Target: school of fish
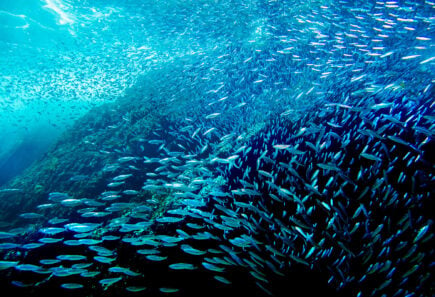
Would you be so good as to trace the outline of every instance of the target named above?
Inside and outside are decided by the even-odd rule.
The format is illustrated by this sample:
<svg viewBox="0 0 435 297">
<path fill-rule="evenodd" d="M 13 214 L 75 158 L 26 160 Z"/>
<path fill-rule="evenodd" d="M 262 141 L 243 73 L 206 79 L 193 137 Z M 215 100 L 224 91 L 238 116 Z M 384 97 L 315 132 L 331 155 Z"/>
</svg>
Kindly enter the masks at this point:
<svg viewBox="0 0 435 297">
<path fill-rule="evenodd" d="M 99 153 L 109 155 L 112 161 L 100 169 L 107 180 L 97 196 L 79 197 L 73 193 L 51 192 L 33 211 L 17 214 L 24 225 L 0 232 L 0 284 L 15 294 L 24 292 L 30 296 L 69 294 L 74 296 L 221 296 L 234 293 L 256 296 L 311 296 L 315 286 L 346 296 L 368 296 L 421 297 L 434 295 L 433 269 L 435 261 L 434 229 L 435 147 L 435 92 L 434 88 L 435 42 L 435 2 L 425 1 L 268 1 L 252 2 L 222 1 L 232 15 L 258 16 L 248 27 L 253 31 L 238 40 L 230 22 L 218 26 L 216 46 L 193 52 L 169 73 L 155 78 L 155 94 L 186 109 L 180 115 L 160 119 L 150 133 L 137 136 L 130 145 L 111 149 L 100 148 Z M 213 2 L 199 1 L 194 10 L 180 4 L 179 10 L 198 22 Z M 77 174 L 70 177 L 73 183 L 88 177 Z M 216 16 L 206 18 L 210 23 L 226 21 Z M 115 138 L 122 125 L 110 127 Z M 194 44 L 195 32 L 186 32 Z M 191 96 L 182 103 L 176 98 Z M 0 191 L 15 192 L 20 189 L 6 189 Z"/>
</svg>

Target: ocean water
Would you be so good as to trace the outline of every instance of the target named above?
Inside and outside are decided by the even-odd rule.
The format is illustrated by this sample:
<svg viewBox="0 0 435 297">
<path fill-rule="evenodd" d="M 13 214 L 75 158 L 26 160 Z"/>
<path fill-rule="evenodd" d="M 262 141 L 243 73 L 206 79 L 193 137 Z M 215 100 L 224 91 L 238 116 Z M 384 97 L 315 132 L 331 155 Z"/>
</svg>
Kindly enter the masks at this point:
<svg viewBox="0 0 435 297">
<path fill-rule="evenodd" d="M 86 0 L 0 0 L 0 239 L 0 281 L 3 296 L 319 296 L 434 296 L 434 281 L 434 129 L 435 1 L 353 1 L 311 0 L 301 1 L 173 0 L 169 1 L 129 0 L 90 1 Z"/>
</svg>

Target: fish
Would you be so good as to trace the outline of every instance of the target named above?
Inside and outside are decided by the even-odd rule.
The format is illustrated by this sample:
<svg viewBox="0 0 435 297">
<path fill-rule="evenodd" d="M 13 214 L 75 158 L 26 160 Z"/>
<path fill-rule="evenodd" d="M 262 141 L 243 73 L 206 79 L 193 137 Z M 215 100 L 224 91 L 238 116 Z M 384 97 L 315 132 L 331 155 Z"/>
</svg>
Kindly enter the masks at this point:
<svg viewBox="0 0 435 297">
<path fill-rule="evenodd" d="M 163 261 L 167 259 L 167 257 L 165 256 L 151 255 L 147 255 L 146 258 L 147 260 L 154 261 Z"/>
<path fill-rule="evenodd" d="M 46 227 L 39 229 L 39 233 L 40 232 L 46 235 L 54 235 L 65 232 L 66 230 L 65 228 L 61 227 Z M 1 237 L 1 233 L 0 235 Z"/>
<path fill-rule="evenodd" d="M 82 204 L 82 201 L 79 199 L 75 199 L 71 198 L 69 199 L 65 199 L 60 202 L 61 205 L 68 207 L 74 207 Z"/>
<path fill-rule="evenodd" d="M 82 223 L 84 224 L 76 223 L 69 223 L 64 226 L 67 230 L 78 233 L 82 233 L 89 232 L 94 230 L 100 226 L 100 224 L 94 223 Z"/>
<path fill-rule="evenodd" d="M 218 272 L 223 272 L 225 268 L 219 267 L 211 263 L 207 262 L 201 262 L 202 266 L 208 270 Z"/>
<path fill-rule="evenodd" d="M 17 248 L 21 246 L 20 244 L 13 243 L 9 243 L 5 242 L 7 243 L 0 243 L 0 249 L 3 250 L 9 249 L 13 249 Z"/>
<path fill-rule="evenodd" d="M 12 238 L 17 236 L 16 234 L 8 232 L 0 231 L 0 239 L 7 239 Z"/>
<path fill-rule="evenodd" d="M 43 265 L 52 265 L 57 264 L 61 262 L 61 260 L 55 259 L 41 259 L 39 262 Z"/>
<path fill-rule="evenodd" d="M 79 261 L 86 260 L 87 258 L 86 256 L 82 255 L 72 254 L 68 254 L 70 255 L 60 255 L 56 256 L 56 259 L 63 261 Z"/>
<path fill-rule="evenodd" d="M 214 278 L 218 281 L 224 284 L 230 285 L 231 283 L 231 281 L 230 281 L 224 277 L 223 276 L 215 275 Z"/>
<path fill-rule="evenodd" d="M 418 232 L 416 236 L 413 241 L 414 243 L 422 239 L 429 229 L 429 225 L 427 225 L 422 227 L 421 227 Z"/>
<path fill-rule="evenodd" d="M 48 199 L 54 202 L 59 202 L 63 200 L 68 199 L 70 198 L 68 194 L 59 192 L 50 192 L 49 195 Z"/>
<path fill-rule="evenodd" d="M 101 279 L 99 282 L 103 287 L 107 289 L 107 287 L 108 287 L 122 280 L 122 277 L 117 277 L 119 278 L 111 278 Z"/>
<path fill-rule="evenodd" d="M 28 249 L 26 250 L 32 249 L 36 249 L 41 247 L 44 246 L 44 243 L 26 243 L 28 244 L 21 245 L 22 250 L 23 249 Z"/>
<path fill-rule="evenodd" d="M 204 118 L 208 119 L 212 119 L 217 117 L 221 114 L 219 113 L 213 113 L 208 115 Z"/>
<path fill-rule="evenodd" d="M 170 293 L 175 293 L 179 291 L 179 289 L 177 288 L 176 288 L 163 287 L 159 288 L 159 291 L 163 293 L 169 294 Z"/>
<path fill-rule="evenodd" d="M 36 213 L 23 213 L 19 215 L 21 218 L 26 219 L 39 219 L 43 218 L 43 215 Z"/>
<path fill-rule="evenodd" d="M 111 264 L 112 262 L 116 260 L 116 258 L 112 258 L 104 256 L 94 256 L 93 259 L 98 262 L 106 264 Z"/>
<path fill-rule="evenodd" d="M 175 270 L 192 270 L 196 268 L 195 266 L 189 263 L 174 263 L 169 265 L 169 268 Z"/>
<path fill-rule="evenodd" d="M 110 272 L 117 273 L 122 273 L 128 276 L 134 276 L 132 277 L 139 276 L 142 274 L 135 272 L 132 271 L 128 268 L 116 266 L 113 267 L 111 267 L 107 270 Z"/>
<path fill-rule="evenodd" d="M 133 176 L 133 174 L 121 174 L 123 175 L 119 175 L 112 178 L 112 180 L 116 182 L 121 181 L 123 181 Z"/>
<path fill-rule="evenodd" d="M 43 270 L 43 268 L 37 265 L 29 264 L 18 264 L 13 266 L 16 270 L 23 271 L 27 271 L 36 272 L 42 270 Z M 2 265 L 6 266 L 10 264 L 5 263 Z"/>
<path fill-rule="evenodd" d="M 126 287 L 126 289 L 127 291 L 135 293 L 136 292 L 141 292 L 147 289 L 146 287 L 142 286 L 130 286 Z"/>
<path fill-rule="evenodd" d="M 82 284 L 76 283 L 65 283 L 61 284 L 61 286 L 62 288 L 71 290 L 82 289 L 84 286 Z"/>
<path fill-rule="evenodd" d="M 0 261 L 0 270 L 4 270 L 15 267 L 20 263 L 17 261 Z"/>
<path fill-rule="evenodd" d="M 206 254 L 206 252 L 201 250 L 196 249 L 186 244 L 184 244 L 180 246 L 180 247 L 184 252 L 193 255 L 200 256 Z"/>
</svg>

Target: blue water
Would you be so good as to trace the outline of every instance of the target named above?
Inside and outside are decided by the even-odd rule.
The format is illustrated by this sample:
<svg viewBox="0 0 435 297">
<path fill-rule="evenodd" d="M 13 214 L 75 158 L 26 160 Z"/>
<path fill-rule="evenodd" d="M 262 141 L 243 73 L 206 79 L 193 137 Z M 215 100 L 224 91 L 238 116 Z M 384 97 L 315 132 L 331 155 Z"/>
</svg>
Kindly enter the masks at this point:
<svg viewBox="0 0 435 297">
<path fill-rule="evenodd" d="M 101 103 L 114 100 L 124 92 L 144 71 L 148 70 L 147 63 L 158 63 L 164 56 L 169 55 L 159 41 L 162 32 L 157 33 L 153 30 L 147 34 L 144 24 L 146 17 L 138 11 L 142 6 L 133 1 L 90 1 L 50 1 L 1 1 L 0 6 L 0 47 L 2 52 L 0 66 L 1 77 L 0 100 L 1 115 L 0 119 L 1 131 L 0 156 L 14 148 L 27 138 L 44 131 L 50 131 L 46 137 L 51 140 L 91 108 Z"/>
<path fill-rule="evenodd" d="M 0 0 L 0 188 L 15 213 L 0 212 L 0 252 L 1 261 L 2 284 L 17 290 L 27 288 L 26 280 L 37 288 L 30 294 L 82 291 L 95 296 L 121 296 L 150 286 L 150 296 L 165 295 L 174 285 L 182 297 L 208 289 L 213 278 L 224 288 L 216 294 L 242 293 L 246 281 L 249 294 L 287 296 L 287 281 L 301 289 L 312 281 L 341 294 L 355 296 L 427 296 L 434 291 L 429 270 L 433 268 L 433 217 L 428 211 L 433 204 L 434 128 L 435 5 L 434 1 L 232 0 L 107 0 Z M 84 255 L 102 275 L 85 279 L 71 275 L 62 282 L 53 270 L 18 265 L 35 264 L 57 251 L 62 262 L 66 253 Z M 159 244 L 152 253 L 167 254 L 171 262 L 159 265 L 126 256 L 137 252 L 131 241 L 114 239 L 114 243 L 103 241 L 103 234 L 138 240 L 143 231 Z M 88 236 L 115 253 L 106 256 L 120 255 L 108 270 L 104 258 L 94 259 L 85 245 L 94 246 L 95 242 L 78 243 L 73 223 L 89 223 L 102 223 Z M 55 225 L 63 236 L 54 248 L 21 246 L 56 234 L 45 230 Z M 115 265 L 144 273 L 155 268 L 155 275 L 142 282 Z M 171 267 L 199 274 L 176 275 L 167 264 L 191 262 Z M 54 282 L 25 274 L 54 273 Z M 210 234 L 197 232 L 195 240 L 188 237 L 199 224 Z M 167 241 L 183 238 L 196 249 Z M 220 252 L 228 257 L 218 262 L 209 259 Z M 122 282 L 104 287 L 123 272 Z M 143 207 L 146 217 L 134 212 L 135 207 Z M 180 256 L 180 248 L 198 256 Z M 32 180 L 24 189 L 11 187 Z M 39 181 L 35 172 L 49 172 Z M 238 280 L 228 287 L 232 272 Z M 13 198 L 23 192 L 26 201 Z M 229 268 L 224 272 L 210 264 Z M 183 215 L 179 222 L 170 215 Z M 114 205 L 118 200 L 132 205 Z M 65 217 L 66 222 L 48 221 Z M 201 284 L 191 282 L 198 277 Z"/>
<path fill-rule="evenodd" d="M 388 26 L 388 18 L 377 17 L 374 3 L 347 2 L 313 1 L 312 6 L 294 1 L 250 1 L 244 4 L 233 1 L 121 1 L 23 1 L 2 1 L 0 9 L 0 47 L 3 53 L 0 64 L 2 80 L 0 89 L 1 127 L 0 156 L 6 154 L 27 138 L 40 131 L 49 130 L 48 142 L 94 106 L 118 98 L 142 76 L 169 63 L 190 69 L 196 77 L 208 81 L 198 88 L 212 88 L 225 84 L 214 97 L 204 89 L 201 95 L 206 103 L 232 94 L 226 103 L 235 105 L 254 96 L 278 97 L 267 103 L 266 109 L 284 108 L 297 98 L 301 103 L 312 99 L 296 96 L 315 87 L 311 92 L 311 97 L 325 97 L 324 92 L 335 83 L 343 84 L 350 76 L 365 75 L 364 81 L 376 87 L 377 82 L 389 75 L 387 81 L 408 85 L 414 72 L 405 71 L 408 64 L 399 57 L 419 55 L 410 61 L 411 66 L 433 56 L 432 41 L 418 41 L 415 37 L 430 37 L 433 33 L 431 16 L 433 12 L 432 2 L 404 2 L 396 8 L 394 3 L 380 13 L 395 19 L 405 19 Z M 430 77 L 433 61 L 418 67 L 414 70 Z M 363 31 L 366 36 L 362 39 L 351 34 Z M 382 60 L 379 56 L 390 52 L 395 54 Z M 372 10 L 371 18 L 365 16 L 367 10 Z M 206 64 L 190 65 L 204 60 Z M 308 84 L 306 91 L 300 86 Z M 261 81 L 257 88 L 254 81 Z M 421 14 L 422 18 L 413 19 Z"/>
</svg>

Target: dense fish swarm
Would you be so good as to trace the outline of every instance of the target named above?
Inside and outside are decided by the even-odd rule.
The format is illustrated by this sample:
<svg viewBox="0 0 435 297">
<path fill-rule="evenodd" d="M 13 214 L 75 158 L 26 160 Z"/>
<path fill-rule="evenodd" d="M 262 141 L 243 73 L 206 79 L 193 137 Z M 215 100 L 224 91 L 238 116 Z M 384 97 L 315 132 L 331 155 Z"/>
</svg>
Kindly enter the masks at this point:
<svg viewBox="0 0 435 297">
<path fill-rule="evenodd" d="M 20 188 L 20 176 L 0 193 L 18 204 L 34 190 L 42 199 L 24 201 L 19 213 L 14 215 L 17 225 L 13 228 L 4 223 L 0 236 L 0 284 L 15 295 L 42 296 L 68 294 L 75 296 L 217 296 L 238 294 L 244 296 L 311 296 L 315 294 L 351 296 L 434 296 L 434 237 L 433 232 L 435 97 L 433 74 L 434 3 L 427 1 L 307 1 L 256 1 L 251 5 L 224 1 L 217 7 L 237 10 L 227 12 L 251 23 L 240 26 L 251 31 L 247 38 L 219 23 L 216 47 L 204 48 L 146 77 L 116 104 L 101 112 L 103 122 L 88 116 L 29 172 L 33 174 L 42 165 L 51 167 Z M 217 16 L 205 15 L 210 4 L 199 0 L 192 10 L 180 3 L 177 12 L 191 16 L 195 25 L 204 17 L 208 25 L 221 21 Z M 196 39 L 205 38 L 208 32 L 201 30 Z M 7 203 L 2 202 L 3 213 L 8 209 Z M 193 41 L 196 34 L 187 32 Z"/>
<path fill-rule="evenodd" d="M 91 295 L 112 295 L 142 292 L 151 295 L 172 292 L 185 296 L 198 295 L 209 286 L 218 286 L 220 295 L 226 290 L 242 292 L 242 281 L 255 285 L 245 289 L 255 294 L 283 294 L 303 288 L 287 276 L 300 280 L 297 273 L 310 278 L 318 274 L 333 287 L 361 296 L 429 296 L 433 290 L 430 272 L 434 254 L 432 232 L 433 156 L 429 153 L 434 149 L 433 132 L 434 103 L 424 97 L 415 101 L 400 95 L 392 101 L 362 101 L 328 104 L 295 122 L 284 119 L 273 121 L 227 158 L 211 157 L 200 160 L 188 132 L 177 132 L 171 142 L 148 140 L 161 153 L 159 157 L 141 157 L 142 164 L 136 164 L 138 156 L 119 157 L 118 161 L 126 172 L 133 172 L 128 164 L 135 164 L 149 177 L 140 189 L 140 184 L 128 181 L 134 177 L 131 173 L 115 175 L 97 199 L 77 199 L 81 204 L 71 203 L 72 198 L 64 193 L 50 193 L 48 198 L 54 205 L 74 208 L 76 215 L 71 214 L 67 220 L 51 219 L 48 226 L 27 234 L 25 244 L 22 239 L 12 242 L 15 234 L 2 232 L 2 248 L 6 259 L 1 264 L 12 284 L 33 294 L 56 291 L 53 282 L 63 289 L 82 290 Z M 111 190 L 112 181 L 124 181 Z M 25 214 L 30 219 L 40 219 L 33 214 Z M 166 206 L 159 211 L 164 195 Z M 185 148 L 183 152 L 171 149 L 181 146 Z M 98 280 L 99 288 L 93 280 Z"/>
</svg>

